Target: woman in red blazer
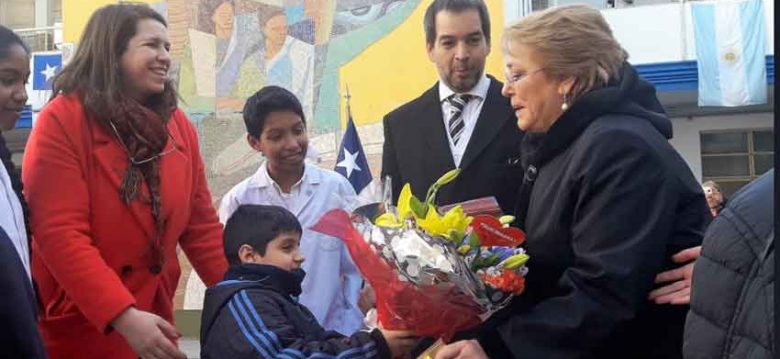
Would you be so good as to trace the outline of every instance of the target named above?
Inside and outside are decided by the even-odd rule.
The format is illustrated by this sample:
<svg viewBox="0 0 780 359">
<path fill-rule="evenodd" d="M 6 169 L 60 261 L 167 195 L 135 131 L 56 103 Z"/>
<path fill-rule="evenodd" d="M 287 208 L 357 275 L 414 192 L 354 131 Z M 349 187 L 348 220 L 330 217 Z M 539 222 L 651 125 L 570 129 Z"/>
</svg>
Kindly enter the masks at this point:
<svg viewBox="0 0 780 359">
<path fill-rule="evenodd" d="M 165 20 L 148 6 L 121 4 L 101 8 L 90 18 L 73 59 L 54 80 L 54 97 L 40 114 L 28 142 L 23 165 L 33 233 L 33 274 L 39 287 L 43 310 L 40 326 L 50 358 L 185 358 L 175 344 L 179 335 L 173 324 L 173 299 L 180 273 L 176 250 L 179 244 L 200 276 L 210 286 L 220 280 L 227 266 L 222 251 L 222 228 L 211 203 L 195 129 L 177 106 L 176 94 L 167 74 L 171 61 Z"/>
</svg>

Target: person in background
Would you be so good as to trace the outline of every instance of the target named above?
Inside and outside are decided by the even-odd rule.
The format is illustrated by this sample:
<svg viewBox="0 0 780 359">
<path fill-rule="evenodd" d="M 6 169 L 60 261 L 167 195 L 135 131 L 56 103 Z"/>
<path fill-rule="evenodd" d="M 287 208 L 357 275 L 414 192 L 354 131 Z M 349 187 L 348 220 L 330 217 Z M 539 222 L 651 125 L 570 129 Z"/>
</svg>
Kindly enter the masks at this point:
<svg viewBox="0 0 780 359">
<path fill-rule="evenodd" d="M 716 217 L 725 206 L 726 206 L 727 200 L 721 190 L 720 186 L 716 182 L 712 181 L 705 181 L 702 185 L 708 205 L 712 214 L 712 217 Z"/>
<path fill-rule="evenodd" d="M 710 225 L 705 235 L 700 256 L 693 271 L 693 277 L 690 310 L 686 319 L 683 353 L 686 359 L 705 358 L 776 358 L 774 277 L 775 273 L 774 246 L 774 170 L 771 170 L 737 192 Z"/>
<path fill-rule="evenodd" d="M 339 239 L 309 230 L 329 210 L 337 208 L 346 209 L 356 197 L 354 189 L 346 178 L 335 172 L 305 162 L 308 145 L 306 119 L 300 102 L 292 92 L 277 86 L 265 86 L 246 101 L 243 113 L 249 146 L 264 156 L 265 160 L 254 174 L 239 183 L 223 196 L 219 209 L 220 222 L 225 223 L 232 213 L 242 204 L 261 204 L 281 206 L 294 213 L 303 226 L 301 249 L 307 260 L 302 267 L 308 274 L 303 281 L 300 302 L 310 310 L 325 329 L 332 330 L 348 336 L 363 327 L 363 315 L 358 305 L 358 299 L 363 281 L 346 247 Z"/>
<path fill-rule="evenodd" d="M 656 273 L 674 266 L 669 257 L 680 250 L 700 245 L 707 212 L 703 191 L 685 162 L 668 142 L 673 130 L 651 84 L 640 78 L 600 12 L 586 5 L 567 5 L 533 13 L 506 28 L 502 44 L 507 77 L 502 93 L 511 100 L 519 128 L 525 132 L 520 151 L 525 174 L 514 215 L 526 234 L 526 248 L 531 258 L 525 292 L 475 331 L 459 335 L 463 339 L 440 349 L 436 359 L 467 358 L 681 358 L 682 334 L 687 306 L 659 306 L 647 300 Z"/>
<path fill-rule="evenodd" d="M 4 357 L 15 358 L 45 358 L 46 354 L 37 327 L 37 308 L 30 268 L 30 240 L 27 222 L 27 206 L 22 193 L 23 189 L 20 176 L 11 158 L 11 153 L 1 132 L 13 130 L 28 99 L 25 86 L 30 75 L 30 53 L 23 41 L 12 30 L 0 25 L 0 157 L 3 165 L 0 169 L 0 324 L 0 352 Z"/>
<path fill-rule="evenodd" d="M 311 358 L 320 357 L 393 359 L 407 354 L 416 341 L 411 332 L 376 329 L 369 331 L 358 331 L 348 336 L 324 329 L 305 306 L 296 300 L 302 291 L 301 282 L 307 274 L 302 268 L 305 258 L 300 247 L 303 229 L 295 216 L 283 207 L 247 204 L 239 206 L 227 221 L 224 234 L 224 252 L 230 266 L 224 280 L 206 292 L 201 330 L 201 355 L 203 359 L 230 358 L 234 359 L 273 358 Z"/>
<path fill-rule="evenodd" d="M 160 14 L 144 4 L 116 4 L 98 9 L 89 20 L 73 58 L 54 79 L 52 99 L 40 114 L 30 136 L 23 161 L 25 190 L 30 209 L 33 238 L 33 275 L 37 282 L 43 307 L 40 326 L 47 350 L 52 358 L 170 359 L 186 357 L 177 347 L 178 332 L 173 324 L 173 301 L 180 274 L 177 246 L 181 247 L 200 277 L 210 286 L 222 279 L 227 267 L 221 245 L 222 230 L 208 190 L 195 128 L 177 106 L 177 95 L 167 73 L 171 63 L 166 22 Z"/>
</svg>

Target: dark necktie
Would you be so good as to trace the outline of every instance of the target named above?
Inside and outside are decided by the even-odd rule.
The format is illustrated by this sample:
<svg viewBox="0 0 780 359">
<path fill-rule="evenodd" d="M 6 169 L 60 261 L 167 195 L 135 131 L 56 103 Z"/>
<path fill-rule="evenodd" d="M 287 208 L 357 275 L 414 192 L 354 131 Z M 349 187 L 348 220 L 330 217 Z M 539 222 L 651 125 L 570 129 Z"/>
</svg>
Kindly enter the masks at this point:
<svg viewBox="0 0 780 359">
<path fill-rule="evenodd" d="M 451 115 L 449 121 L 449 132 L 454 143 L 456 146 L 464 130 L 465 126 L 462 116 L 462 112 L 465 106 L 474 96 L 467 94 L 454 94 L 447 98 L 447 100 L 451 106 Z"/>
</svg>

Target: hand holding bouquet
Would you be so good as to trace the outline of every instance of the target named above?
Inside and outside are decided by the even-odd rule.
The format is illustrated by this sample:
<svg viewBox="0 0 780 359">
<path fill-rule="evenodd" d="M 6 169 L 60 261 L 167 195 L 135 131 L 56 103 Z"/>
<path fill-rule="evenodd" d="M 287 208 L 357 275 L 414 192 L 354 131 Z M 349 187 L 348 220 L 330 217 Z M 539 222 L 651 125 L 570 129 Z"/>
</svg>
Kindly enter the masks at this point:
<svg viewBox="0 0 780 359">
<path fill-rule="evenodd" d="M 392 207 L 388 201 L 367 206 L 373 211 L 357 210 L 350 215 L 341 210 L 334 210 L 325 214 L 313 230 L 342 239 L 346 244 L 355 263 L 376 292 L 378 320 L 385 329 L 413 329 L 417 335 L 449 338 L 457 332 L 475 326 L 509 303 L 512 296 L 522 294 L 528 256 L 519 246 L 524 240 L 523 232 L 508 225 L 514 219 L 510 216 L 495 217 L 486 215 L 468 216 L 459 205 L 441 214 L 434 204 L 437 190 L 457 177 L 460 171 L 456 169 L 447 173 L 431 186 L 423 202 L 413 196 L 409 184 L 404 186 L 399 196 L 397 207 Z"/>
</svg>

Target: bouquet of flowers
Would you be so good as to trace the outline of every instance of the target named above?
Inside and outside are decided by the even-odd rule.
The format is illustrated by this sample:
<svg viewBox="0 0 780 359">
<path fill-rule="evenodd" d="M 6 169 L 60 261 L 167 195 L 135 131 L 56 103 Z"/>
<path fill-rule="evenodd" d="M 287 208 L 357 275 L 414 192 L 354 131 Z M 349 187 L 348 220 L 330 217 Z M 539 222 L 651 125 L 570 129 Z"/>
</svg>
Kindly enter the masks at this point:
<svg viewBox="0 0 780 359">
<path fill-rule="evenodd" d="M 513 220 L 513 216 L 467 215 L 461 206 L 453 206 L 444 214 L 434 205 L 438 189 L 455 179 L 461 171 L 457 169 L 445 174 L 429 188 L 425 200 L 421 201 L 413 195 L 409 183 L 404 186 L 399 196 L 397 208 L 391 205 L 386 194 L 384 201 L 356 209 L 351 215 L 342 210 L 334 210 L 326 213 L 312 229 L 344 240 L 357 266 L 376 293 L 378 322 L 387 329 L 412 329 L 417 335 L 438 337 L 448 340 L 457 332 L 475 326 L 509 303 L 511 297 L 522 293 L 524 289 L 524 277 L 528 271 L 525 265 L 530 258 L 520 246 L 525 237 L 522 231 L 509 225 Z M 385 188 L 390 188 L 386 180 Z"/>
</svg>

